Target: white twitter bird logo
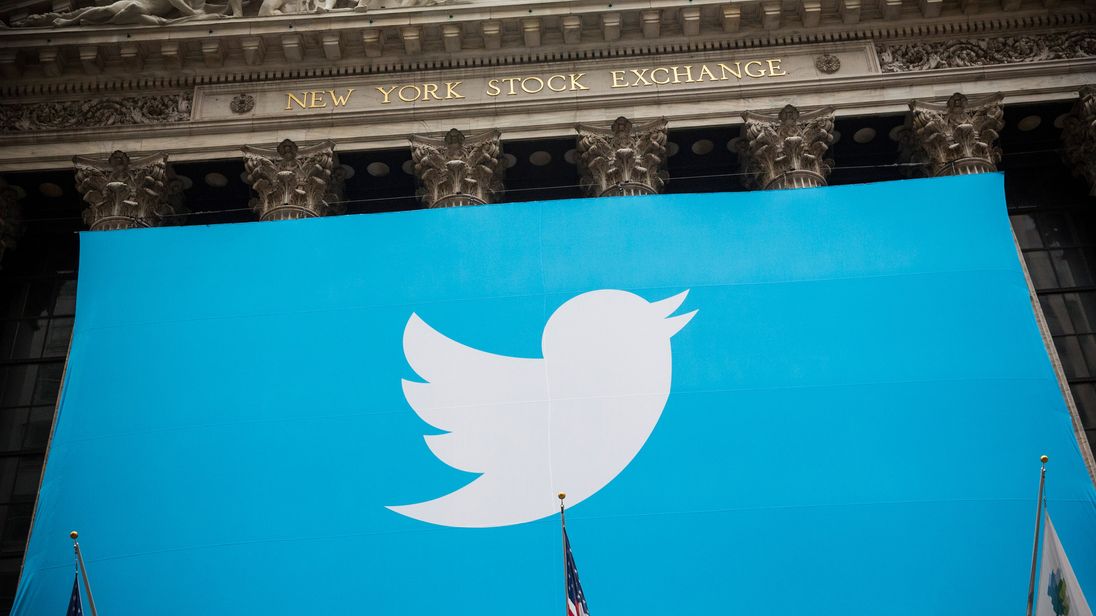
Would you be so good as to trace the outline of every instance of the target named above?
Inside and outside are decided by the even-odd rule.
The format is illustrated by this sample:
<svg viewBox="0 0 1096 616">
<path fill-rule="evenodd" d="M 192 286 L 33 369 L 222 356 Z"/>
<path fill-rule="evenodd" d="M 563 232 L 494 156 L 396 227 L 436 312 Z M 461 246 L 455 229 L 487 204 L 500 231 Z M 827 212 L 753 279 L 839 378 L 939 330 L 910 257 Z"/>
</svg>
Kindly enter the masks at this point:
<svg viewBox="0 0 1096 616">
<path fill-rule="evenodd" d="M 578 295 L 560 306 L 547 321 L 542 338 L 543 359 L 507 357 L 480 351 L 446 338 L 413 313 L 405 328 L 403 346 L 408 363 L 425 382 L 402 381 L 407 402 L 424 421 L 448 433 L 424 436 L 431 451 L 448 466 L 482 475 L 453 493 L 422 503 L 388 507 L 402 515 L 433 524 L 457 527 L 495 527 L 532 521 L 558 512 L 557 492 L 566 492 L 568 505 L 576 505 L 605 486 L 631 462 L 656 426 L 670 393 L 672 361 L 670 340 L 697 312 L 670 316 L 684 301 L 688 291 L 653 303 L 631 293 L 618 290 L 599 290 Z"/>
</svg>

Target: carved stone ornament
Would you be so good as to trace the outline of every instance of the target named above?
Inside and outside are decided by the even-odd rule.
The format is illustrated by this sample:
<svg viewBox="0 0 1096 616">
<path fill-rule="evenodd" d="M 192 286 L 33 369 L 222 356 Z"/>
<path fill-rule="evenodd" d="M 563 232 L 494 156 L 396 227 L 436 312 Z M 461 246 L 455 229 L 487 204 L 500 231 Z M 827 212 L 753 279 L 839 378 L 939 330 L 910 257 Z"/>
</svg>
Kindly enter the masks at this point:
<svg viewBox="0 0 1096 616">
<path fill-rule="evenodd" d="M 335 142 L 326 141 L 307 147 L 301 147 L 287 138 L 274 149 L 244 146 L 245 177 L 256 194 L 249 204 L 259 215 L 261 221 L 300 219 L 342 213 L 341 197 L 343 176 L 334 153 Z"/>
<path fill-rule="evenodd" d="M 252 95 L 241 93 L 233 98 L 230 103 L 230 109 L 233 113 L 240 114 L 248 113 L 255 108 L 255 99 Z"/>
<path fill-rule="evenodd" d="M 1080 88 L 1080 97 L 1064 120 L 1062 135 L 1065 160 L 1071 167 L 1075 175 L 1088 181 L 1090 188 L 1090 195 L 1096 197 L 1096 85 L 1090 85 Z"/>
<path fill-rule="evenodd" d="M 816 57 L 815 64 L 816 69 L 823 73 L 830 74 L 838 72 L 841 67 L 841 62 L 838 56 L 831 54 L 824 54 Z"/>
<path fill-rule="evenodd" d="M 928 42 L 893 43 L 878 43 L 876 47 L 882 72 L 890 73 L 1031 62 L 1051 60 L 1096 57 L 1096 31 L 1082 31 L 1040 35 L 932 41 Z"/>
<path fill-rule="evenodd" d="M 0 178 L 0 265 L 6 251 L 14 248 L 23 229 L 19 200 L 19 195 L 16 189 L 8 184 L 4 179 Z"/>
<path fill-rule="evenodd" d="M 904 159 L 919 164 L 928 176 L 962 175 L 994 171 L 1002 153 L 996 143 L 1003 125 L 1001 101 L 1003 97 L 1000 93 L 971 99 L 959 93 L 954 93 L 945 104 L 921 101 L 910 102 L 911 113 L 902 143 Z"/>
<path fill-rule="evenodd" d="M 425 206 L 431 208 L 486 204 L 494 202 L 503 188 L 504 167 L 501 163 L 502 151 L 499 131 L 494 130 L 468 137 L 454 127 L 441 140 L 418 136 L 411 136 L 412 157 L 415 174 L 421 184 L 419 193 Z"/>
<path fill-rule="evenodd" d="M 84 219 L 92 231 L 125 229 L 178 223 L 181 215 L 185 213 L 181 205 L 181 182 L 176 181 L 167 164 L 167 154 L 162 152 L 134 160 L 123 151 L 114 151 L 107 160 L 78 156 L 74 157 L 76 186 L 87 205 L 83 213 Z"/>
<path fill-rule="evenodd" d="M 609 128 L 581 124 L 577 126 L 578 138 L 579 169 L 583 186 L 591 196 L 623 196 L 657 194 L 661 192 L 669 176 L 665 169 L 667 157 L 667 120 L 663 118 L 636 125 L 624 117 L 618 117 Z"/>
<path fill-rule="evenodd" d="M 113 126 L 163 124 L 189 121 L 192 99 L 192 93 L 105 98 L 88 100 L 9 104 L 0 104 L 0 132 L 40 131 L 47 130 L 67 130 Z"/>
<path fill-rule="evenodd" d="M 32 15 L 10 24 L 15 27 L 60 27 L 86 25 L 160 25 L 185 21 L 211 19 L 242 15 L 242 0 L 228 0 L 227 4 L 208 4 L 203 0 L 117 0 L 71 10 Z"/>
<path fill-rule="evenodd" d="M 748 112 L 743 113 L 745 124 L 738 146 L 742 167 L 747 174 L 746 181 L 747 186 L 765 189 L 783 189 L 827 186 L 826 178 L 832 167 L 832 161 L 824 156 L 834 140 L 834 108 L 828 107 L 802 114 L 795 106 L 787 105 L 777 115 Z"/>
</svg>

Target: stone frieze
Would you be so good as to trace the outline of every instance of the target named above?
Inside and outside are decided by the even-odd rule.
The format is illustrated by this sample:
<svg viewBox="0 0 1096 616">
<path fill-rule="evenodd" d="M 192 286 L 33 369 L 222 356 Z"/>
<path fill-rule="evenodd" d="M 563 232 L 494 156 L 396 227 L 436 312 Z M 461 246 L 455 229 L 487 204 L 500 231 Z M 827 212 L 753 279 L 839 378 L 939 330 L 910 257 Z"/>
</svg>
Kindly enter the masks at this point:
<svg viewBox="0 0 1096 616">
<path fill-rule="evenodd" d="M 84 100 L 6 104 L 0 104 L 0 133 L 11 132 L 96 128 L 114 126 L 164 124 L 189 121 L 193 95 L 188 93 L 99 98 Z"/>
<path fill-rule="evenodd" d="M 970 39 L 958 39 L 924 42 L 880 43 L 876 45 L 882 73 L 908 72 L 1065 59 L 1096 57 L 1096 31 L 1082 31 L 1040 35 Z"/>
</svg>

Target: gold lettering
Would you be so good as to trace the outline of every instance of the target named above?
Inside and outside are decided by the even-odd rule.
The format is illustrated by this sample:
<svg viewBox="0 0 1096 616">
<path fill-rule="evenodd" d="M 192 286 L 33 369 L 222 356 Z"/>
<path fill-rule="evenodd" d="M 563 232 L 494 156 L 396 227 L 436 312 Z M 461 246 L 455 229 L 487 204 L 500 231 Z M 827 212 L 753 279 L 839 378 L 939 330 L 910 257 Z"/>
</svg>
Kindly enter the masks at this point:
<svg viewBox="0 0 1096 616">
<path fill-rule="evenodd" d="M 580 79 L 585 76 L 585 73 L 573 73 L 569 75 L 570 79 L 571 85 L 570 89 L 573 91 L 578 90 L 589 90 L 589 88 L 580 83 Z"/>
<path fill-rule="evenodd" d="M 397 87 L 394 85 L 385 90 L 384 87 L 375 87 L 383 96 L 383 100 L 381 104 L 390 104 L 390 96 Z"/>
<path fill-rule="evenodd" d="M 492 79 L 488 81 L 488 87 L 487 94 L 493 97 L 498 96 L 501 92 L 501 91 L 498 85 L 499 81 L 498 79 Z"/>
<path fill-rule="evenodd" d="M 705 75 L 707 75 L 709 81 L 713 81 L 717 80 L 717 79 L 707 65 L 702 65 L 699 76 L 697 80 L 698 82 L 702 82 Z"/>
<path fill-rule="evenodd" d="M 547 85 L 548 89 L 554 92 L 561 92 L 566 90 L 566 85 L 562 85 L 557 88 L 553 86 L 553 80 L 558 79 L 562 81 L 565 79 L 565 75 L 559 74 L 550 76 L 547 80 Z"/>
<path fill-rule="evenodd" d="M 783 60 L 779 59 L 768 59 L 767 62 L 769 66 L 769 76 L 783 76 L 788 74 L 781 69 L 780 63 Z"/>
<path fill-rule="evenodd" d="M 321 91 L 308 91 L 309 104 L 309 108 L 324 108 L 327 106 L 324 98 L 325 92 Z"/>
<path fill-rule="evenodd" d="M 509 83 L 509 91 L 507 95 L 510 96 L 516 95 L 515 83 L 521 78 L 518 77 L 511 77 L 500 80 Z"/>
<path fill-rule="evenodd" d="M 306 104 L 304 100 L 298 98 L 292 93 L 287 92 L 287 102 L 285 110 L 291 110 L 294 103 L 302 109 L 306 109 Z M 306 93 L 302 93 L 302 96 L 306 97 Z"/>
<path fill-rule="evenodd" d="M 544 81 L 538 77 L 528 77 L 522 79 L 521 84 L 521 88 L 524 92 L 532 94 L 538 93 L 542 91 L 544 87 Z M 526 81 L 535 81 L 538 85 L 535 90 L 531 90 L 526 87 Z"/>
<path fill-rule="evenodd" d="M 721 70 L 721 80 L 728 80 L 728 74 L 734 75 L 738 79 L 742 79 L 741 68 L 741 62 L 735 62 L 735 68 L 732 68 L 722 63 L 718 63 Z"/>
<path fill-rule="evenodd" d="M 400 100 L 404 102 L 413 102 L 417 100 L 421 97 L 421 91 L 418 85 L 405 85 L 400 87 L 397 93 Z M 414 93 L 414 96 L 410 98 L 404 97 L 404 92 L 410 88 Z"/>
<path fill-rule="evenodd" d="M 456 81 L 454 82 L 446 82 L 446 86 L 447 92 L 445 99 L 461 99 L 465 97 L 457 92 L 456 87 L 462 84 L 462 81 Z"/>
<path fill-rule="evenodd" d="M 438 85 L 435 83 L 427 83 L 423 85 L 423 100 L 425 101 L 430 100 L 431 94 L 437 100 L 444 100 L 437 94 Z"/>
<path fill-rule="evenodd" d="M 649 82 L 645 76 L 648 69 L 631 69 L 631 72 L 636 76 L 636 80 L 632 84 L 632 86 L 645 85 L 652 85 L 650 81 Z"/>
<path fill-rule="evenodd" d="M 679 69 L 684 69 L 684 75 L 686 79 L 685 83 L 694 83 L 695 81 L 692 76 L 692 65 L 688 65 L 683 67 L 673 66 L 671 68 L 673 72 L 673 84 L 682 83 L 679 78 L 683 75 L 679 71 Z"/>
<path fill-rule="evenodd" d="M 630 85 L 624 81 L 624 70 L 612 70 L 611 74 L 613 82 L 611 87 L 614 88 L 628 87 Z"/>
<path fill-rule="evenodd" d="M 335 91 L 333 90 L 328 91 L 328 92 L 332 99 L 335 107 L 339 107 L 346 106 L 350 99 L 352 94 L 355 89 L 353 88 L 347 88 L 345 97 L 339 97 Z"/>
<path fill-rule="evenodd" d="M 665 85 L 670 83 L 670 70 L 666 67 L 658 67 L 650 71 L 652 72 L 650 77 L 652 82 L 659 85 Z M 656 78 L 655 74 L 659 72 L 662 71 L 666 76 L 664 81 L 660 81 Z"/>
<path fill-rule="evenodd" d="M 750 77 L 755 78 L 764 77 L 765 75 L 764 68 L 761 68 L 760 73 L 754 74 L 750 69 L 752 65 L 756 65 L 759 67 L 763 66 L 761 62 L 755 60 L 753 61 L 749 61 L 745 64 L 744 68 L 744 72 Z"/>
</svg>

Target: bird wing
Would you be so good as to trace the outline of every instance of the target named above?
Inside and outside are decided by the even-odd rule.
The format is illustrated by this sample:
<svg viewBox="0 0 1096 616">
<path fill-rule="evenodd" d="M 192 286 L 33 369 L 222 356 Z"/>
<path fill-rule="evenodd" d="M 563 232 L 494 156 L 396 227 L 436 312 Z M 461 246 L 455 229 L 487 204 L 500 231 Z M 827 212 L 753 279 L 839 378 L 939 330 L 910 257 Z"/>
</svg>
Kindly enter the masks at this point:
<svg viewBox="0 0 1096 616">
<path fill-rule="evenodd" d="M 542 359 L 516 358 L 484 352 L 461 344 L 436 331 L 413 313 L 405 328 L 403 343 L 406 358 L 410 366 L 426 382 L 402 381 L 407 402 L 423 420 L 447 434 L 425 436 L 432 452 L 442 461 L 455 468 L 470 472 L 488 472 L 491 461 L 525 457 L 544 448 L 549 430 L 547 379 Z"/>
</svg>

